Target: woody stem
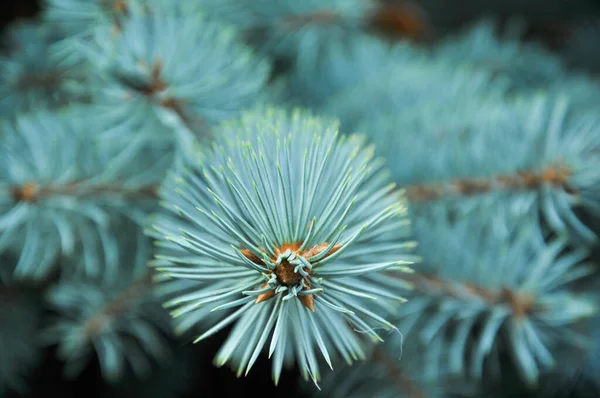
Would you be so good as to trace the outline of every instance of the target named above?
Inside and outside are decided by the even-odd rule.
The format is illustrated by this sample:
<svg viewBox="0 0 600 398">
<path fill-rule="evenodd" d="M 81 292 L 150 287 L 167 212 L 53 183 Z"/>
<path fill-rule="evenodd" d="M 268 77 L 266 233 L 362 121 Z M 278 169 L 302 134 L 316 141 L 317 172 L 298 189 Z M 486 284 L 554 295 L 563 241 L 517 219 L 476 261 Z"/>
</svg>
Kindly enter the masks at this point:
<svg viewBox="0 0 600 398">
<path fill-rule="evenodd" d="M 100 332 L 108 320 L 117 318 L 127 310 L 132 302 L 144 295 L 152 285 L 153 272 L 147 272 L 144 276 L 134 282 L 124 290 L 113 300 L 107 303 L 103 308 L 103 309 L 86 321 L 84 327 L 87 336 L 92 336 Z"/>
<path fill-rule="evenodd" d="M 448 197 L 462 197 L 473 196 L 487 193 L 493 191 L 519 191 L 536 190 L 543 186 L 548 184 L 559 187 L 573 192 L 573 190 L 568 184 L 568 179 L 571 175 L 571 171 L 563 165 L 559 164 L 555 164 L 547 167 L 538 172 L 526 171 L 518 171 L 513 174 L 500 175 L 483 178 L 468 178 L 421 185 L 413 185 L 406 188 L 408 199 L 413 202 L 423 202 L 432 201 Z"/>
<path fill-rule="evenodd" d="M 133 188 L 127 188 L 118 183 L 94 185 L 88 185 L 82 184 L 82 181 L 74 181 L 62 185 L 54 184 L 44 185 L 32 182 L 21 185 L 15 185 L 12 189 L 12 198 L 16 201 L 34 202 L 45 197 L 52 196 L 67 196 L 86 197 L 109 194 L 116 194 L 131 197 L 157 197 L 158 186 L 152 185 Z"/>
<path fill-rule="evenodd" d="M 508 288 L 504 288 L 493 290 L 477 285 L 464 282 L 458 282 L 446 280 L 434 275 L 416 274 L 408 274 L 397 277 L 412 284 L 414 291 L 426 294 L 438 294 L 447 296 L 454 299 L 462 299 L 471 300 L 475 299 L 483 301 L 491 305 L 496 305 L 503 304 L 511 308 L 514 315 L 518 317 L 525 317 L 535 304 L 535 297 Z"/>
</svg>

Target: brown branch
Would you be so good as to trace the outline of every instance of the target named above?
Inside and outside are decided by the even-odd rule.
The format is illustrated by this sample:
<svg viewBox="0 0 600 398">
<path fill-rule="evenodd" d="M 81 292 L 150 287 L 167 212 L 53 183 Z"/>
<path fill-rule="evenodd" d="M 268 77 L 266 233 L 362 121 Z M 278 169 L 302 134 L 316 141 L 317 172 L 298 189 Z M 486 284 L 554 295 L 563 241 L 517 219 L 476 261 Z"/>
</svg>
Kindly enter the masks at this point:
<svg viewBox="0 0 600 398">
<path fill-rule="evenodd" d="M 491 305 L 496 305 L 503 304 L 509 306 L 516 317 L 521 318 L 528 316 L 535 304 L 535 298 L 534 296 L 505 287 L 498 290 L 491 290 L 487 288 L 466 282 L 458 282 L 442 279 L 435 275 L 430 275 L 414 273 L 415 274 L 404 274 L 396 277 L 411 283 L 414 290 L 429 294 L 433 292 L 455 299 L 479 299 Z"/>
<path fill-rule="evenodd" d="M 402 369 L 383 352 L 380 347 L 376 346 L 373 352 L 373 360 L 383 366 L 387 374 L 392 380 L 400 391 L 410 398 L 425 398 L 425 394 L 410 378 L 406 376 Z"/>
<path fill-rule="evenodd" d="M 128 8 L 126 2 L 123 0 L 115 0 L 117 1 L 113 1 L 112 6 L 113 10 L 117 13 L 124 14 L 122 15 L 127 15 L 128 13 Z"/>
<path fill-rule="evenodd" d="M 101 185 L 81 185 L 81 181 L 75 181 L 60 185 L 43 185 L 36 182 L 31 182 L 21 185 L 15 185 L 12 189 L 12 197 L 14 201 L 21 201 L 34 203 L 48 196 L 68 196 L 85 197 L 108 194 L 117 194 L 132 197 L 140 196 L 153 198 L 158 196 L 158 186 L 154 185 L 140 187 L 135 189 L 125 188 L 121 185 L 117 183 Z"/>
<path fill-rule="evenodd" d="M 124 86 L 128 87 L 137 92 L 147 97 L 152 97 L 168 88 L 168 84 L 161 76 L 163 68 L 162 60 L 158 59 L 150 66 L 145 61 L 138 61 L 139 67 L 147 70 L 150 74 L 150 82 L 137 82 L 127 79 L 129 78 L 125 75 L 116 74 L 116 79 Z M 124 99 L 131 99 L 130 95 Z"/>
<path fill-rule="evenodd" d="M 432 201 L 447 197 L 473 196 L 483 194 L 494 191 L 521 191 L 536 190 L 540 188 L 544 185 L 549 184 L 562 188 L 572 193 L 576 193 L 574 189 L 568 185 L 568 180 L 571 175 L 571 171 L 562 164 L 555 164 L 547 167 L 539 172 L 523 171 L 518 171 L 513 174 L 501 175 L 484 178 L 468 178 L 451 181 L 421 185 L 414 185 L 406 187 L 407 196 L 410 201 L 417 202 L 421 202 Z"/>
<path fill-rule="evenodd" d="M 19 90 L 28 90 L 40 87 L 50 89 L 54 89 L 59 86 L 62 81 L 63 77 L 63 71 L 47 71 L 48 72 L 25 73 L 17 82 L 15 87 Z"/>
<path fill-rule="evenodd" d="M 100 2 L 102 7 L 105 7 L 113 20 L 113 27 L 112 31 L 114 35 L 120 34 L 122 30 L 122 24 L 120 20 L 119 21 L 119 16 L 127 16 L 129 13 L 129 9 L 127 5 L 125 0 L 101 0 Z"/>
<path fill-rule="evenodd" d="M 426 14 L 422 8 L 411 1 L 401 1 L 392 3 L 384 2 L 378 6 L 376 11 L 371 17 L 371 25 L 382 33 L 394 37 L 406 37 L 415 40 L 424 40 L 432 37 L 433 29 L 431 24 Z"/>
<path fill-rule="evenodd" d="M 127 311 L 133 302 L 147 293 L 152 284 L 153 272 L 149 271 L 143 277 L 133 282 L 129 287 L 124 290 L 113 300 L 107 303 L 102 310 L 87 320 L 83 326 L 86 336 L 91 337 L 101 333 L 111 320 L 117 318 Z"/>
<path fill-rule="evenodd" d="M 341 19 L 339 14 L 335 11 L 326 9 L 322 9 L 311 13 L 291 15 L 284 18 L 284 23 L 289 27 L 293 29 L 299 29 L 303 28 L 308 25 L 332 25 L 336 23 Z"/>
<path fill-rule="evenodd" d="M 143 84 L 138 84 L 128 80 L 123 76 L 117 76 L 121 84 L 134 90 L 146 97 L 157 100 L 158 104 L 174 113 L 188 129 L 198 138 L 200 138 L 195 130 L 195 126 L 203 125 L 208 132 L 208 125 L 204 119 L 196 116 L 195 120 L 185 113 L 185 103 L 182 99 L 171 97 L 156 99 L 157 95 L 166 90 L 169 86 L 167 82 L 162 76 L 163 68 L 162 60 L 156 59 L 151 67 L 144 62 L 140 62 L 141 66 L 150 70 L 150 81 Z M 124 99 L 132 98 L 128 96 Z"/>
<path fill-rule="evenodd" d="M 426 14 L 421 7 L 411 1 L 404 1 L 392 4 L 386 3 L 378 5 L 377 8 L 363 18 L 364 24 L 374 28 L 385 34 L 395 37 L 407 37 L 418 40 L 429 38 L 433 30 Z M 326 9 L 322 9 L 304 14 L 289 15 L 283 18 L 282 23 L 284 26 L 292 30 L 298 30 L 310 25 L 325 26 L 338 24 L 343 21 L 343 15 L 340 15 L 336 10 Z M 265 27 L 258 26 L 254 29 L 260 29 Z"/>
</svg>

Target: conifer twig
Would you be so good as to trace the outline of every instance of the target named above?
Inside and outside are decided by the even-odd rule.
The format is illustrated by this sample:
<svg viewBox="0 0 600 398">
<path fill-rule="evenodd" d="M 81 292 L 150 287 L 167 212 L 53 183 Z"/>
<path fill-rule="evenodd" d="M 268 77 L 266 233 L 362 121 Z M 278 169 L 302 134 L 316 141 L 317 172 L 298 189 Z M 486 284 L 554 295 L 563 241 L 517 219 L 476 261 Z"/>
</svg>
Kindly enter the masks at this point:
<svg viewBox="0 0 600 398">
<path fill-rule="evenodd" d="M 468 178 L 436 183 L 419 185 L 413 185 L 406 187 L 408 200 L 415 202 L 423 202 L 432 201 L 447 197 L 473 196 L 490 192 L 495 190 L 508 191 L 513 191 L 536 190 L 547 184 L 562 188 L 573 193 L 573 189 L 568 184 L 568 180 L 571 174 L 570 170 L 562 164 L 553 164 L 538 172 L 524 170 L 509 174 L 500 175 L 483 178 Z"/>
<path fill-rule="evenodd" d="M 302 28 L 309 24 L 320 25 L 332 25 L 341 20 L 341 16 L 336 11 L 327 9 L 322 9 L 310 13 L 293 15 L 287 16 L 284 19 L 284 23 L 289 26 L 296 29 Z"/>
<path fill-rule="evenodd" d="M 447 296 L 454 299 L 479 299 L 491 305 L 495 305 L 504 304 L 511 308 L 513 314 L 520 318 L 527 316 L 535 304 L 535 297 L 529 294 L 525 294 L 514 289 L 506 287 L 499 289 L 493 290 L 471 283 L 463 281 L 455 281 L 444 279 L 432 274 L 414 273 L 393 276 L 411 283 L 414 290 L 429 294 L 433 292 Z"/>
<path fill-rule="evenodd" d="M 129 287 L 124 290 L 113 300 L 107 303 L 102 310 L 90 318 L 84 323 L 83 328 L 86 336 L 91 337 L 101 332 L 108 321 L 117 317 L 128 309 L 131 302 L 141 297 L 151 288 L 153 279 L 153 271 L 148 271 L 139 279 L 133 282 Z"/>
<path fill-rule="evenodd" d="M 158 188 L 156 185 L 151 185 L 134 188 L 127 188 L 117 183 L 92 185 L 87 185 L 81 184 L 81 181 L 75 181 L 61 185 L 57 184 L 40 184 L 35 182 L 31 182 L 21 185 L 15 185 L 12 189 L 12 196 L 13 200 L 34 203 L 45 197 L 52 196 L 66 196 L 87 197 L 106 194 L 116 194 L 128 196 L 156 197 Z"/>
</svg>

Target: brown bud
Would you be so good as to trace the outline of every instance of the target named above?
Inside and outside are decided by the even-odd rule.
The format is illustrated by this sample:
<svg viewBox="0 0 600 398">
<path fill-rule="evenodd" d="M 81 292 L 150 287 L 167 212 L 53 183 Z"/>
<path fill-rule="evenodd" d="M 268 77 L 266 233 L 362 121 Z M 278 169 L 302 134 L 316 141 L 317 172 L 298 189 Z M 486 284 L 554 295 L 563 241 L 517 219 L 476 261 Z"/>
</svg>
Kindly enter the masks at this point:
<svg viewBox="0 0 600 398">
<path fill-rule="evenodd" d="M 291 264 L 286 260 L 284 260 L 274 268 L 274 272 L 277 277 L 277 279 L 282 285 L 289 286 L 294 286 L 302 280 L 302 275 L 298 272 L 294 272 L 295 265 Z"/>
<path fill-rule="evenodd" d="M 13 188 L 13 199 L 16 201 L 35 202 L 38 196 L 39 190 L 39 186 L 35 183 L 31 182 L 25 184 L 22 186 L 17 186 Z"/>
<path fill-rule="evenodd" d="M 275 290 L 271 290 L 258 296 L 255 302 L 257 304 L 270 299 L 274 297 L 275 295 Z M 262 288 L 266 288 L 268 285 L 269 284 L 265 282 L 261 287 Z"/>
<path fill-rule="evenodd" d="M 299 295 L 298 298 L 303 305 L 311 311 L 314 312 L 314 296 L 315 295 L 312 294 L 308 295 Z"/>
<path fill-rule="evenodd" d="M 252 262 L 258 265 L 264 265 L 264 262 L 257 256 L 254 253 L 247 249 L 244 249 L 240 251 L 244 256 Z"/>
<path fill-rule="evenodd" d="M 274 297 L 275 295 L 275 290 L 271 290 L 271 291 L 264 293 L 258 296 L 255 303 L 257 304 L 270 299 Z"/>
<path fill-rule="evenodd" d="M 418 40 L 426 38 L 431 34 L 431 27 L 425 12 L 418 6 L 412 2 L 408 1 L 391 4 L 385 4 L 380 5 L 377 11 L 372 18 L 372 24 L 384 32 L 395 36 L 406 37 Z"/>
<path fill-rule="evenodd" d="M 280 248 L 276 248 L 275 251 L 276 256 L 278 256 L 283 253 L 287 250 L 289 249 L 290 251 L 295 252 L 297 253 L 300 248 L 302 244 L 302 242 L 298 242 L 294 243 L 284 243 Z"/>
<path fill-rule="evenodd" d="M 302 253 L 300 255 L 306 259 L 310 258 L 319 254 L 329 246 L 327 242 L 322 244 L 318 244 L 307 250 Z M 326 257 L 331 255 L 338 251 L 341 247 L 343 245 L 339 244 L 337 244 L 332 247 L 330 251 L 328 252 Z"/>
<path fill-rule="evenodd" d="M 113 7 L 116 12 L 119 13 L 123 14 L 127 14 L 128 10 L 127 6 L 124 0 L 118 0 L 113 3 Z"/>
</svg>

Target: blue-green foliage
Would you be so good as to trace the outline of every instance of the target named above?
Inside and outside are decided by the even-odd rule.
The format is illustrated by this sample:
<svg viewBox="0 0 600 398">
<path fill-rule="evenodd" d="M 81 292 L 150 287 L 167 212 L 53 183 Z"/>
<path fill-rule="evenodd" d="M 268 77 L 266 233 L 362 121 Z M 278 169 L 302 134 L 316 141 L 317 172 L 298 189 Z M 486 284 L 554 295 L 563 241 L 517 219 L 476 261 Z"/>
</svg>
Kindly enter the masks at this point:
<svg viewBox="0 0 600 398">
<path fill-rule="evenodd" d="M 536 222 L 540 208 L 544 216 L 544 221 L 557 231 L 568 229 L 575 232 L 574 238 L 594 243 L 596 236 L 574 214 L 575 209 L 585 208 L 598 213 L 598 186 L 597 159 L 598 137 L 593 105 L 600 92 L 597 86 L 581 77 L 568 75 L 557 66 L 541 78 L 538 89 L 545 90 L 547 99 L 533 99 L 529 93 L 533 87 L 527 82 L 520 81 L 520 56 L 514 59 L 506 55 L 526 51 L 515 41 L 498 41 L 491 33 L 491 24 L 481 24 L 461 42 L 460 46 L 473 49 L 473 54 L 463 54 L 462 63 L 444 54 L 451 41 L 434 49 L 427 55 L 409 47 L 404 51 L 388 51 L 379 66 L 360 57 L 369 51 L 380 52 L 386 45 L 374 39 L 358 41 L 359 49 L 335 47 L 343 56 L 332 55 L 331 60 L 310 71 L 298 69 L 299 79 L 292 73 L 290 89 L 300 97 L 319 97 L 325 112 L 341 118 L 343 131 L 365 131 L 376 145 L 379 154 L 388 159 L 396 181 L 401 185 L 432 183 L 443 193 L 425 207 L 429 211 L 448 210 L 450 204 L 457 204 L 459 209 L 471 209 L 477 204 L 501 202 L 505 205 L 495 212 L 517 211 L 531 215 L 532 222 Z M 506 195 L 506 188 L 499 180 L 506 176 L 521 176 L 524 172 L 544 180 L 507 189 L 517 195 Z M 461 194 L 454 184 L 471 178 L 481 191 L 476 199 Z M 502 57 L 503 73 L 478 65 L 476 59 Z M 494 41 L 497 46 L 470 46 L 469 41 Z M 350 76 L 344 89 L 335 89 L 341 75 Z M 317 81 L 330 81 L 332 85 L 318 84 L 313 86 L 308 83 L 311 76 Z M 550 80 L 550 75 L 556 77 L 563 85 Z M 489 189 L 481 189 L 481 183 L 490 185 Z M 407 156 L 397 156 L 399 152 L 406 152 Z M 533 69 L 541 73 L 545 68 Z M 516 93 L 517 86 L 524 93 Z M 498 214 L 499 221 L 505 216 Z"/>
<path fill-rule="evenodd" d="M 376 1 L 368 0 L 306 0 L 299 2 L 280 0 L 202 0 L 208 12 L 238 27 L 244 32 L 248 41 L 264 52 L 277 58 L 291 59 L 296 64 L 309 67 L 319 61 L 319 57 L 326 53 L 325 45 L 330 42 L 341 43 L 352 39 L 352 33 L 363 31 L 368 25 L 370 16 L 374 13 L 378 5 Z"/>
<path fill-rule="evenodd" d="M 131 238 L 126 245 L 122 245 L 119 255 L 119 272 L 108 277 L 94 278 L 83 276 L 69 276 L 48 290 L 46 297 L 49 309 L 54 312 L 42 334 L 42 342 L 51 345 L 57 345 L 57 354 L 60 359 L 65 361 L 65 375 L 74 379 L 86 366 L 94 354 L 98 359 L 103 377 L 111 383 L 119 381 L 128 371 L 132 371 L 138 378 L 147 377 L 152 368 L 151 359 L 164 364 L 170 357 L 171 351 L 166 338 L 171 334 L 171 327 L 168 315 L 161 307 L 159 297 L 154 294 L 152 279 L 152 270 L 147 268 L 147 263 L 151 256 L 151 250 L 145 238 L 138 235 L 138 242 Z"/>
<path fill-rule="evenodd" d="M 175 0 L 45 0 L 42 16 L 45 23 L 51 30 L 54 36 L 60 39 L 72 38 L 83 39 L 90 39 L 98 27 L 110 27 L 116 37 L 130 14 L 137 13 L 149 14 L 155 11 L 163 13 L 183 15 L 187 12 L 193 12 L 199 9 L 199 1 Z"/>
<path fill-rule="evenodd" d="M 233 117 L 242 109 L 260 101 L 261 91 L 269 75 L 269 63 L 264 59 L 256 57 L 252 51 L 240 42 L 235 31 L 221 22 L 205 18 L 198 12 L 182 13 L 175 9 L 170 12 L 132 13 L 123 21 L 120 32 L 116 35 L 105 25 L 95 29 L 91 44 L 82 40 L 78 46 L 87 56 L 88 62 L 94 66 L 90 84 L 94 92 L 92 110 L 104 128 L 102 139 L 116 146 L 135 145 L 147 145 L 170 148 L 177 137 L 187 146 L 193 135 L 207 136 L 209 128 L 219 121 Z M 188 130 L 179 128 L 182 122 Z"/>
<path fill-rule="evenodd" d="M 574 210 L 581 207 L 600 215 L 600 159 L 597 155 L 600 145 L 600 120 L 590 115 L 578 115 L 565 97 L 556 99 L 541 97 L 533 99 L 501 100 L 497 98 L 475 99 L 463 97 L 449 105 L 445 103 L 431 103 L 406 114 L 393 114 L 384 118 L 370 117 L 360 125 L 359 130 L 369 131 L 373 142 L 387 143 L 378 146 L 380 155 L 392 160 L 398 151 L 408 154 L 400 160 L 389 163 L 396 181 L 402 186 L 432 187 L 431 198 L 417 189 L 413 191 L 414 213 L 437 213 L 451 209 L 466 213 L 474 211 L 494 215 L 497 223 L 513 215 L 528 217 L 531 224 L 540 223 L 540 218 L 558 232 L 571 231 L 576 242 L 595 242 L 597 237 L 576 215 Z M 472 193 L 457 182 L 470 182 Z"/>
<path fill-rule="evenodd" d="M 424 270 L 435 278 L 443 276 L 448 286 L 461 285 L 466 280 L 475 291 L 500 291 L 506 285 L 515 290 L 521 290 L 532 261 L 538 259 L 546 277 L 561 282 L 550 288 L 544 278 L 530 277 L 526 288 L 544 297 L 543 314 L 532 313 L 532 326 L 512 330 L 505 318 L 492 319 L 486 341 L 479 343 L 479 349 L 463 345 L 466 334 L 484 322 L 474 314 L 489 314 L 489 307 L 481 306 L 480 297 L 467 295 L 454 302 L 451 294 L 441 295 L 435 290 L 409 294 L 412 300 L 399 311 L 414 310 L 414 320 L 427 313 L 424 323 L 415 323 L 413 336 L 429 335 L 421 355 L 427 355 L 426 363 L 433 369 L 440 364 L 454 372 L 480 377 L 484 358 L 493 365 L 496 355 L 513 353 L 522 378 L 533 385 L 555 362 L 551 355 L 582 341 L 571 336 L 571 327 L 592 312 L 592 307 L 572 294 L 571 278 L 584 276 L 588 269 L 574 267 L 573 275 L 565 269 L 585 257 L 577 251 L 563 257 L 551 251 L 568 242 L 576 246 L 596 245 L 597 237 L 589 225 L 589 216 L 598 218 L 600 175 L 598 171 L 598 85 L 585 77 L 569 74 L 558 58 L 535 46 L 518 42 L 514 37 L 496 38 L 489 22 L 482 22 L 462 37 L 448 40 L 415 57 L 397 55 L 396 65 L 385 57 L 379 66 L 357 57 L 370 51 L 364 48 L 350 52 L 339 46 L 330 53 L 348 54 L 347 58 L 336 55 L 316 68 L 292 71 L 290 89 L 299 98 L 319 98 L 315 102 L 328 114 L 341 117 L 343 132 L 365 131 L 379 154 L 385 157 L 396 182 L 407 189 L 419 252 L 424 258 Z M 536 236 L 528 240 L 515 233 L 515 218 L 531 231 L 554 231 L 561 235 L 559 243 Z M 479 230 L 459 234 L 473 219 L 482 224 Z M 331 91 L 321 89 L 325 84 L 310 85 L 310 80 L 326 82 L 331 75 Z M 341 90 L 336 76 L 350 76 Z M 483 232 L 489 243 L 479 246 L 475 243 Z M 492 280 L 492 270 L 501 266 L 504 273 Z M 490 337 L 496 326 L 506 331 Z M 371 77 L 364 78 L 364 65 L 368 65 Z M 370 44 L 374 53 L 385 44 Z M 435 303 L 427 311 L 419 303 Z M 447 332 L 443 338 L 430 330 Z M 494 348 L 489 356 L 486 350 L 490 343 Z M 465 352 L 475 358 L 461 358 Z M 417 277 L 427 277 L 418 270 Z"/>
<path fill-rule="evenodd" d="M 560 359 L 553 356 L 556 347 L 575 346 L 586 348 L 584 336 L 577 333 L 576 324 L 595 313 L 596 307 L 590 300 L 571 294 L 572 282 L 590 274 L 594 270 L 584 263 L 587 253 L 583 250 L 569 250 L 565 237 L 546 242 L 539 228 L 532 223 L 517 224 L 522 219 L 513 219 L 509 235 L 503 239 L 485 223 L 469 221 L 456 222 L 443 233 L 433 234 L 433 229 L 423 221 L 415 224 L 415 231 L 430 230 L 430 234 L 421 233 L 421 250 L 426 253 L 420 272 L 413 279 L 415 288 L 408 294 L 409 302 L 398 310 L 398 329 L 407 334 L 407 340 L 422 344 L 427 356 L 425 371 L 434 373 L 440 362 L 444 362 L 450 372 L 480 378 L 484 369 L 497 367 L 497 354 L 509 352 L 525 382 L 535 384 L 542 372 L 556 366 Z M 457 251 L 457 247 L 468 241 L 471 246 L 470 251 Z M 444 226 L 437 224 L 436 229 L 441 232 Z"/>
<path fill-rule="evenodd" d="M 132 3 L 136 3 L 137 0 L 130 1 L 114 0 L 45 0 L 43 12 L 43 17 L 47 25 L 51 28 L 55 35 L 64 38 L 68 37 L 89 38 L 95 28 L 99 26 L 119 24 L 125 16 L 126 7 Z"/>
<path fill-rule="evenodd" d="M 575 114 L 586 114 L 597 115 L 598 104 L 600 100 L 600 82 L 596 79 L 591 79 L 587 76 L 582 74 L 571 74 L 560 80 L 557 80 L 544 91 L 550 96 L 561 96 L 569 98 L 570 107 Z"/>
<path fill-rule="evenodd" d="M 76 100 L 82 100 L 85 94 L 85 74 L 83 70 L 69 60 L 61 57 L 54 51 L 49 29 L 45 26 L 30 22 L 22 22 L 9 27 L 4 38 L 5 46 L 4 53 L 0 55 L 0 117 L 11 117 L 19 113 L 58 107 Z"/>
<path fill-rule="evenodd" d="M 408 112 L 428 101 L 453 102 L 447 96 L 459 95 L 472 96 L 478 93 L 514 93 L 520 90 L 535 90 L 550 86 L 567 78 L 565 69 L 558 58 L 542 48 L 533 44 L 523 44 L 517 41 L 518 31 L 501 39 L 495 33 L 495 23 L 483 20 L 459 36 L 450 38 L 429 48 L 420 48 L 407 43 L 388 44 L 377 38 L 354 34 L 344 42 L 333 41 L 323 45 L 326 49 L 316 62 L 296 66 L 289 76 L 289 91 L 305 106 L 324 107 L 325 111 L 342 119 L 343 126 L 351 130 L 356 128 L 354 122 L 360 118 L 370 119 L 375 115 L 394 112 Z"/>
<path fill-rule="evenodd" d="M 182 1 L 169 3 L 158 0 L 103 1 L 72 1 L 48 0 L 41 23 L 16 25 L 6 38 L 8 55 L 0 62 L 3 72 L 0 83 L 1 114 L 8 117 L 0 121 L 0 251 L 16 255 L 16 261 L 2 266 L 9 276 L 51 282 L 47 295 L 49 306 L 57 314 L 43 335 L 47 344 L 57 344 L 57 355 L 66 362 L 66 374 L 75 378 L 96 354 L 106 380 L 113 382 L 123 377 L 128 366 L 140 377 L 149 372 L 151 359 L 164 364 L 169 349 L 161 336 L 173 330 L 159 304 L 165 296 L 153 297 L 152 273 L 145 270 L 148 254 L 131 241 L 140 238 L 148 210 L 159 204 L 155 194 L 167 168 L 186 161 L 186 156 L 194 153 L 197 136 L 207 136 L 212 125 L 237 115 L 240 110 L 273 96 L 263 88 L 270 74 L 270 60 L 255 56 L 232 28 L 200 14 L 198 4 Z M 39 78 L 26 90 L 13 82 L 31 76 Z M 52 86 L 37 81 L 52 72 Z M 1 369 L 16 378 L 12 366 Z M 16 368 L 20 359 L 9 355 Z M 12 336 L 2 331 L 0 338 Z M 55 270 L 61 277 L 54 282 Z"/>
<path fill-rule="evenodd" d="M 588 358 L 589 369 L 588 373 L 597 380 L 597 376 L 596 375 L 600 374 L 600 316 L 596 316 L 590 323 L 591 334 L 591 338 L 593 342 L 593 347 L 590 351 Z"/>
<path fill-rule="evenodd" d="M 588 298 L 572 295 L 570 291 L 577 280 L 588 275 L 591 269 L 580 261 L 586 257 L 584 252 L 565 251 L 566 241 L 562 238 L 547 245 L 540 233 L 512 225 L 517 232 L 504 240 L 490 239 L 494 236 L 483 223 L 463 222 L 442 234 L 430 233 L 420 242 L 428 254 L 416 274 L 409 277 L 414 289 L 406 294 L 409 301 L 398 308 L 396 325 L 403 334 L 404 344 L 399 339 L 391 339 L 373 350 L 369 363 L 342 369 L 338 373 L 325 377 L 322 384 L 323 396 L 338 396 L 361 397 L 366 395 L 380 397 L 405 396 L 480 396 L 479 383 L 484 376 L 487 381 L 506 376 L 498 372 L 501 356 L 509 354 L 524 382 L 534 385 L 541 376 L 562 366 L 574 350 L 581 358 L 594 342 L 582 333 L 585 321 L 597 313 L 596 305 Z M 456 247 L 468 240 L 474 246 L 472 251 L 457 251 Z M 570 366 L 577 367 L 577 362 L 573 361 Z"/>
<path fill-rule="evenodd" d="M 66 363 L 66 374 L 75 378 L 96 355 L 105 380 L 113 383 L 109 395 L 176 396 L 189 381 L 190 367 L 169 361 L 171 330 L 183 341 L 200 341 L 230 326 L 231 332 L 213 362 L 218 366 L 231 363 L 239 375 L 249 372 L 260 354 L 272 357 L 272 376 L 277 384 L 284 366 L 297 365 L 303 378 L 319 382 L 321 362 L 336 368 L 322 382 L 324 396 L 446 396 L 457 391 L 473 396 L 483 376 L 495 376 L 501 358 L 508 354 L 522 379 L 530 385 L 564 367 L 598 369 L 597 351 L 580 364 L 570 355 L 588 345 L 583 332 L 598 332 L 584 322 L 596 312 L 597 296 L 585 294 L 596 287 L 576 282 L 588 278 L 587 249 L 598 244 L 596 223 L 600 217 L 600 163 L 600 84 L 566 69 L 562 60 L 539 45 L 523 42 L 521 26 L 513 25 L 502 35 L 492 20 L 481 21 L 460 34 L 427 46 L 381 40 L 368 28 L 382 5 L 376 0 L 45 0 L 41 22 L 12 25 L 0 65 L 0 252 L 16 258 L 0 265 L 0 388 L 14 389 L 36 360 L 37 309 L 14 284 L 23 277 L 42 282 L 51 316 L 42 337 Z M 263 102 L 304 107 L 340 120 L 341 124 L 304 111 L 264 108 L 241 112 Z M 591 35 L 576 35 L 565 54 L 573 62 L 579 43 L 589 44 Z M 147 269 L 151 255 L 143 229 L 156 240 L 158 254 Z M 128 369 L 141 379 L 145 392 L 124 380 Z M 148 212 L 158 209 L 157 187 L 164 209 L 149 221 Z M 424 257 L 414 272 L 405 266 Z M 163 376 L 146 380 L 153 367 Z M 272 71 L 279 78 L 267 85 Z"/>
<path fill-rule="evenodd" d="M 303 376 L 318 381 L 320 377 L 316 351 L 320 352 L 331 367 L 331 354 L 338 353 L 348 362 L 364 356 L 362 343 L 350 325 L 376 341 L 381 339 L 375 328 L 395 329 L 364 300 L 373 299 L 378 312 L 403 299 L 385 286 L 389 278 L 376 271 L 403 269 L 415 259 L 407 253 L 414 245 L 409 238 L 402 200 L 388 180 L 389 175 L 380 161 L 372 158 L 372 148 L 365 148 L 360 136 L 338 137 L 335 122 L 319 119 L 300 111 L 289 113 L 274 109 L 261 109 L 243 115 L 241 120 L 223 124 L 211 149 L 203 150 L 195 163 L 187 164 L 188 170 L 170 175 L 161 190 L 165 211 L 156 217 L 154 234 L 161 249 L 154 264 L 158 270 L 175 279 L 188 279 L 198 281 L 197 289 L 172 299 L 166 306 L 177 308 L 171 313 L 176 317 L 198 319 L 196 312 L 206 313 L 205 308 L 222 311 L 222 320 L 206 330 L 197 340 L 202 340 L 234 322 L 234 328 L 214 360 L 219 366 L 231 360 L 239 373 L 248 372 L 269 339 L 269 356 L 273 355 L 273 379 L 278 382 L 283 363 L 295 359 Z"/>
<path fill-rule="evenodd" d="M 117 239 L 109 230 L 111 224 L 118 224 L 120 219 L 130 219 L 140 224 L 145 222 L 146 213 L 154 204 L 152 189 L 161 179 L 166 163 L 158 158 L 132 164 L 123 158 L 101 150 L 87 133 L 84 125 L 65 114 L 38 112 L 18 117 L 15 121 L 4 121 L 1 128 L 0 157 L 0 250 L 16 253 L 19 258 L 14 270 L 15 277 L 42 279 L 51 272 L 56 262 L 75 257 L 87 274 L 96 275 L 102 273 L 99 264 L 104 262 L 107 267 L 115 267 Z"/>
<path fill-rule="evenodd" d="M 492 74 L 484 70 L 476 70 L 466 67 L 459 67 L 443 62 L 436 62 L 425 58 L 409 62 L 400 61 L 388 68 L 381 69 L 377 74 L 373 73 L 373 77 L 351 86 L 328 98 L 324 106 L 324 111 L 341 119 L 343 131 L 356 131 L 360 122 L 377 118 L 382 115 L 393 115 L 417 111 L 431 103 L 441 103 L 446 104 L 454 102 L 458 97 L 480 97 L 486 95 L 501 95 L 506 93 L 507 88 L 505 83 L 494 80 Z M 430 94 L 435 91 L 434 97 Z"/>
<path fill-rule="evenodd" d="M 421 67 L 426 58 L 426 51 L 407 42 L 393 43 L 385 42 L 375 37 L 362 33 L 354 33 L 343 42 L 329 41 L 323 44 L 323 53 L 315 62 L 304 65 L 298 65 L 288 74 L 284 78 L 287 83 L 287 89 L 292 101 L 301 106 L 310 107 L 317 110 L 331 97 L 349 87 L 353 87 L 364 81 L 371 81 L 390 69 L 395 67 L 396 72 L 406 64 L 417 64 Z"/>
<path fill-rule="evenodd" d="M 432 49 L 432 57 L 457 65 L 468 65 L 474 68 L 490 72 L 498 79 L 506 81 L 512 90 L 520 92 L 538 89 L 546 86 L 565 75 L 566 71 L 560 58 L 538 43 L 522 43 L 523 26 L 513 21 L 503 34 L 499 36 L 497 23 L 491 20 L 483 20 L 478 22 L 461 34 L 443 40 Z"/>
</svg>

